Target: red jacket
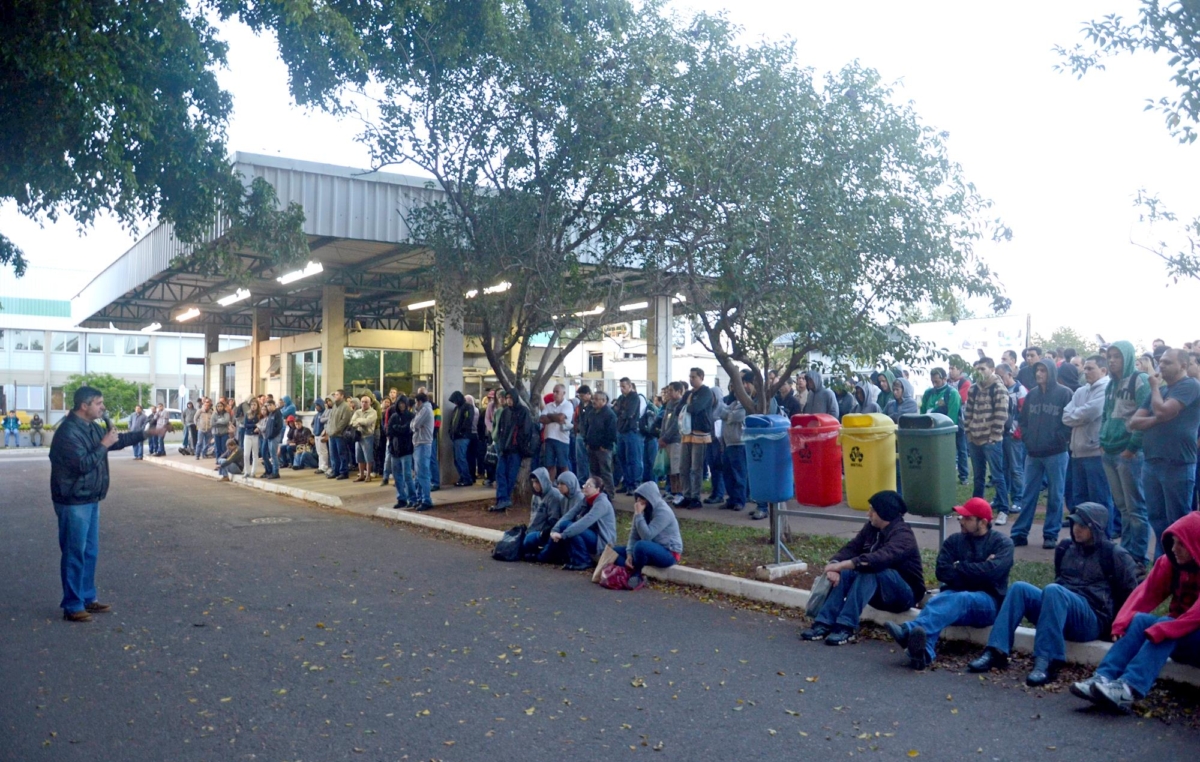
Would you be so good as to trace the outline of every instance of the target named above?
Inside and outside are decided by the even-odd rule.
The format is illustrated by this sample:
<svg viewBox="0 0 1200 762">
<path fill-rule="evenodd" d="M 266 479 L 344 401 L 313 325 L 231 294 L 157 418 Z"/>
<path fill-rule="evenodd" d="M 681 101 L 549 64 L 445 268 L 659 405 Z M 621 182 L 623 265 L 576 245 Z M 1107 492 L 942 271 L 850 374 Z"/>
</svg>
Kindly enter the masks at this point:
<svg viewBox="0 0 1200 762">
<path fill-rule="evenodd" d="M 1164 555 L 1158 558 L 1147 577 L 1128 598 L 1113 623 L 1112 632 L 1115 638 L 1124 635 L 1135 614 L 1152 612 L 1169 596 L 1171 600 L 1168 613 L 1172 620 L 1158 623 L 1145 630 L 1148 639 L 1157 644 L 1165 640 L 1178 640 L 1200 630 L 1200 544 L 1200 513 L 1189 513 L 1171 525 L 1163 534 Z M 1177 564 L 1173 550 L 1175 543 L 1182 542 L 1194 559 L 1186 568 Z"/>
</svg>

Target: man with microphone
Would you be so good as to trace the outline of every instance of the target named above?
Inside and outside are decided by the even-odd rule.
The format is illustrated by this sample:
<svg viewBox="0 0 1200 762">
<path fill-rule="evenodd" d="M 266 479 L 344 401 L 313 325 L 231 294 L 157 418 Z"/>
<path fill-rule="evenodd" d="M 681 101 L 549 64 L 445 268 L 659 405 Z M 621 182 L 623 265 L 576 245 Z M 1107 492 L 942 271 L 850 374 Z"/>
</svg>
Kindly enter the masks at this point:
<svg viewBox="0 0 1200 762">
<path fill-rule="evenodd" d="M 74 392 L 72 411 L 58 425 L 50 447 L 52 499 L 58 519 L 60 549 L 62 554 L 60 568 L 63 596 L 64 619 L 71 622 L 89 622 L 93 613 L 107 612 L 111 607 L 96 600 L 95 573 L 98 554 L 99 503 L 106 497 L 109 482 L 108 451 L 134 445 L 149 437 L 164 437 L 168 429 L 160 423 L 157 429 L 118 434 L 107 415 L 101 391 L 84 385 Z"/>
</svg>

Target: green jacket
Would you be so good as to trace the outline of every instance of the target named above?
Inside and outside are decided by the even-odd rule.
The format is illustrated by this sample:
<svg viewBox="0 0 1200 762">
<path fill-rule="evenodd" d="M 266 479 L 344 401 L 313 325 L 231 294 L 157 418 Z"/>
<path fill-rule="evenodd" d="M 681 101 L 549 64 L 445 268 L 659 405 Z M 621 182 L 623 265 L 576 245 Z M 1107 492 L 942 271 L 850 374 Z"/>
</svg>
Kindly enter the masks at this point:
<svg viewBox="0 0 1200 762">
<path fill-rule="evenodd" d="M 962 405 L 962 398 L 956 389 L 947 382 L 939 389 L 931 387 L 924 392 L 919 410 L 923 414 L 934 412 L 946 415 L 957 424 L 960 420 L 960 412 Z"/>
<path fill-rule="evenodd" d="M 1135 363 L 1135 351 L 1131 343 L 1126 341 L 1116 341 L 1111 346 L 1120 350 L 1124 361 L 1123 375 L 1121 379 L 1112 378 L 1107 388 L 1100 432 L 1100 446 L 1106 454 L 1118 454 L 1124 451 L 1139 452 L 1142 447 L 1142 432 L 1130 432 L 1126 427 L 1127 422 L 1150 397 L 1150 388 L 1146 374 L 1137 371 Z"/>
<path fill-rule="evenodd" d="M 341 436 L 350 423 L 352 412 L 344 400 L 335 403 L 331 410 L 328 425 L 328 431 L 330 436 L 334 437 Z"/>
</svg>

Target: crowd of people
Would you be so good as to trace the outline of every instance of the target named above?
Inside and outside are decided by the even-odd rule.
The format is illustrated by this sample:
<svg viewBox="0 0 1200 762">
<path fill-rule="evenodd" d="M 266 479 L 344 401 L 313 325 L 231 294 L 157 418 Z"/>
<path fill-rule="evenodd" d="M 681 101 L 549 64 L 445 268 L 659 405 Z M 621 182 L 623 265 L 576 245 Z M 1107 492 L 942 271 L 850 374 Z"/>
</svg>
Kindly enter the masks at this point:
<svg viewBox="0 0 1200 762">
<path fill-rule="evenodd" d="M 4 433 L 4 445 L 6 449 L 10 447 L 16 448 L 20 446 L 20 434 L 21 422 L 15 410 L 5 411 L 0 422 L 0 428 Z M 29 423 L 29 438 L 31 447 L 41 447 L 44 443 L 44 432 L 45 422 L 37 412 L 31 416 Z"/>
</svg>

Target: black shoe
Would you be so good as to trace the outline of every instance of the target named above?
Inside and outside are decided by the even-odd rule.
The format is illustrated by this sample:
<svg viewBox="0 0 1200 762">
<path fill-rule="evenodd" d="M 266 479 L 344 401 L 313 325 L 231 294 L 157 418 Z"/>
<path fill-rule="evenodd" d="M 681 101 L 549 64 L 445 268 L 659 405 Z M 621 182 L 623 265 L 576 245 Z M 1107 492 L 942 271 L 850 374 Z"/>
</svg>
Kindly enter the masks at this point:
<svg viewBox="0 0 1200 762">
<path fill-rule="evenodd" d="M 723 503 L 725 500 L 724 498 L 720 498 L 713 496 L 711 496 L 703 500 L 703 504 L 709 504 L 711 505 Z"/>
<path fill-rule="evenodd" d="M 431 486 L 430 490 L 431 492 L 435 492 L 440 491 L 440 485 L 436 486 Z"/>
<path fill-rule="evenodd" d="M 760 509 L 752 513 L 749 517 L 752 520 L 761 520 L 769 518 L 769 513 Z"/>
<path fill-rule="evenodd" d="M 1013 536 L 1010 538 L 1014 547 L 1028 546 L 1028 539 L 1023 536 Z"/>
<path fill-rule="evenodd" d="M 583 571 L 588 570 L 592 568 L 592 566 L 588 564 L 569 564 L 562 565 L 562 569 L 568 571 Z"/>
<path fill-rule="evenodd" d="M 700 499 L 694 497 L 687 506 L 690 510 L 698 510 L 703 508 L 703 504 Z"/>
<path fill-rule="evenodd" d="M 924 670 L 930 665 L 930 659 L 927 650 L 927 634 L 922 626 L 915 626 L 908 634 L 907 651 L 909 658 L 909 666 L 915 670 Z"/>
<path fill-rule="evenodd" d="M 389 479 L 385 477 L 381 482 L 381 486 L 385 486 L 383 487 L 389 486 Z"/>
<path fill-rule="evenodd" d="M 335 477 L 338 480 L 348 480 L 348 474 L 340 474 Z"/>
<path fill-rule="evenodd" d="M 843 627 L 838 627 L 829 635 L 824 640 L 825 645 L 830 646 L 840 646 L 854 643 L 857 639 L 857 635 L 855 631 L 851 629 Z"/>
<path fill-rule="evenodd" d="M 1007 666 L 1009 656 L 990 646 L 984 649 L 983 654 L 968 664 L 968 669 L 970 672 L 977 673 L 987 672 L 994 668 L 1004 670 Z"/>
<path fill-rule="evenodd" d="M 428 511 L 433 509 L 434 505 L 431 503 L 420 503 L 416 508 L 417 511 L 422 512 Z"/>
<path fill-rule="evenodd" d="M 832 631 L 832 626 L 817 622 L 807 629 L 802 631 L 799 635 L 800 639 L 807 641 L 813 641 L 822 640 L 828 636 Z"/>
<path fill-rule="evenodd" d="M 1056 660 L 1044 657 L 1036 657 L 1034 663 L 1033 669 L 1026 678 L 1026 684 L 1031 687 L 1040 687 L 1052 681 L 1056 678 L 1061 663 Z"/>
<path fill-rule="evenodd" d="M 408 503 L 405 501 L 398 501 L 393 507 L 394 510 L 400 510 L 404 509 L 408 507 Z"/>
<path fill-rule="evenodd" d="M 903 648 L 908 648 L 909 634 L 902 625 L 896 623 L 891 621 L 884 622 L 885 629 L 896 643 Z"/>
<path fill-rule="evenodd" d="M 1058 541 L 1054 539 L 1045 539 L 1042 545 L 1043 549 L 1052 550 L 1057 547 Z"/>
<path fill-rule="evenodd" d="M 509 506 L 505 505 L 494 505 L 486 509 L 490 512 L 497 513 L 502 513 L 506 512 Z"/>
<path fill-rule="evenodd" d="M 729 510 L 733 512 L 740 512 L 744 510 L 744 506 L 741 504 L 734 504 L 729 506 Z"/>
<path fill-rule="evenodd" d="M 279 479 L 281 478 L 279 474 L 277 473 L 272 473 L 265 478 L 270 479 Z"/>
</svg>

